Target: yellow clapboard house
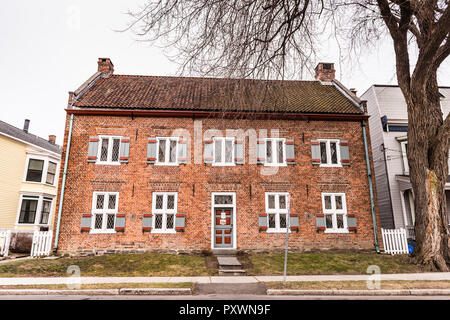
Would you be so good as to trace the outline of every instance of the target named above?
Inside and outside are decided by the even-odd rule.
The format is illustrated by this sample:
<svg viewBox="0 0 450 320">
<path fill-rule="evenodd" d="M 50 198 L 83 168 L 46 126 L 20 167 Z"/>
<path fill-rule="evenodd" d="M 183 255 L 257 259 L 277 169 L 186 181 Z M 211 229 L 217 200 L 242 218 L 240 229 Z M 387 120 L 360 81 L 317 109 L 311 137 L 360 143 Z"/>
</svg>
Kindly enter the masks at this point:
<svg viewBox="0 0 450 320">
<path fill-rule="evenodd" d="M 55 135 L 50 135 L 48 140 L 39 137 L 28 132 L 30 120 L 25 120 L 23 129 L 15 127 L 0 120 L 0 230 L 32 231 L 37 230 L 43 231 L 52 230 L 52 222 L 56 208 L 56 201 L 61 154 L 61 147 L 55 144 Z"/>
</svg>

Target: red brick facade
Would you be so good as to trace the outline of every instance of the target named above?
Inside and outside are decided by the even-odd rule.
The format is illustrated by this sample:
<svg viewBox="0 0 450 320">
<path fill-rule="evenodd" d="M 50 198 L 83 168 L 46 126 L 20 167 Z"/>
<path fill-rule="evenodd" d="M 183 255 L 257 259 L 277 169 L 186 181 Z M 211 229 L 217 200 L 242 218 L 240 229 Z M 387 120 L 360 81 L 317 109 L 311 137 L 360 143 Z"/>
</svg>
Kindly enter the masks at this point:
<svg viewBox="0 0 450 320">
<path fill-rule="evenodd" d="M 236 223 L 235 227 L 237 250 L 268 250 L 285 248 L 285 234 L 258 231 L 258 214 L 265 212 L 265 192 L 277 191 L 290 193 L 291 212 L 299 215 L 299 231 L 290 233 L 290 248 L 299 250 L 340 248 L 345 249 L 374 249 L 373 227 L 361 121 L 303 120 L 239 120 L 212 118 L 201 119 L 203 132 L 208 129 L 256 129 L 278 129 L 280 137 L 294 139 L 295 151 L 295 165 L 280 167 L 277 174 L 266 176 L 260 174 L 262 164 L 249 164 L 249 151 L 249 140 L 245 138 L 245 164 L 232 167 L 216 167 L 203 163 L 193 164 L 194 150 L 189 148 L 190 160 L 186 165 L 172 166 L 158 166 L 146 163 L 147 143 L 149 137 L 172 135 L 174 129 L 185 128 L 194 138 L 194 118 L 142 116 L 144 117 L 92 115 L 75 114 L 74 118 L 66 184 L 61 218 L 58 251 L 75 253 L 92 251 L 125 250 L 139 251 L 166 250 L 211 250 L 211 193 L 228 191 L 236 193 Z M 80 231 L 82 214 L 91 214 L 93 191 L 104 191 L 119 192 L 118 212 L 126 215 L 125 231 L 112 234 L 94 234 Z M 152 195 L 154 191 L 178 191 L 178 212 L 186 214 L 185 231 L 172 234 L 156 234 L 142 231 L 143 215 L 152 212 Z M 328 234 L 316 230 L 316 214 L 322 212 L 321 192 L 335 192 L 346 193 L 347 213 L 356 215 L 358 231 L 340 234 Z M 129 162 L 118 165 L 101 165 L 87 162 L 89 136 L 114 135 L 130 137 Z M 339 167 L 320 167 L 311 163 L 311 139 L 329 138 L 348 140 L 351 165 Z M 67 118 L 61 169 L 63 168 L 67 145 L 69 114 Z"/>
</svg>

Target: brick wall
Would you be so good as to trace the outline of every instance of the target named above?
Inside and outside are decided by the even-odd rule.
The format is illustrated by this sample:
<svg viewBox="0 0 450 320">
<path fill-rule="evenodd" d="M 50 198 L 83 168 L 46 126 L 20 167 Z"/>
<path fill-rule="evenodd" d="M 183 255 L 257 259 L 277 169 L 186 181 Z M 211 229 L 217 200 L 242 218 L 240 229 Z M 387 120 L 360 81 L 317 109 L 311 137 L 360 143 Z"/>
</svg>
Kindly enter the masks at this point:
<svg viewBox="0 0 450 320">
<path fill-rule="evenodd" d="M 232 167 L 214 167 L 203 163 L 193 164 L 194 150 L 190 148 L 191 160 L 189 164 L 172 167 L 146 164 L 147 138 L 153 136 L 170 136 L 173 130 L 184 127 L 194 137 L 194 120 L 190 118 L 111 117 L 75 115 L 74 120 L 64 201 L 62 212 L 58 252 L 82 252 L 116 250 L 150 251 L 155 250 L 211 250 L 211 192 L 236 191 L 236 233 L 238 250 L 273 250 L 283 248 L 285 243 L 285 233 L 270 233 L 258 231 L 258 213 L 265 212 L 265 192 L 274 191 L 289 192 L 291 199 L 291 212 L 299 214 L 300 230 L 290 234 L 290 248 L 299 250 L 316 249 L 372 249 L 374 245 L 369 192 L 361 125 L 359 121 L 350 122 L 336 121 L 260 120 L 201 119 L 203 131 L 210 129 L 269 129 L 279 129 L 280 137 L 294 139 L 296 164 L 279 168 L 278 174 L 266 176 L 260 174 L 263 165 L 249 164 L 249 142 L 245 141 L 245 164 Z M 82 213 L 91 213 L 93 191 L 119 191 L 119 205 L 118 212 L 126 214 L 126 232 L 114 234 L 92 234 L 80 231 Z M 150 212 L 153 191 L 178 191 L 178 211 L 186 214 L 186 231 L 173 234 L 154 234 L 142 231 L 143 214 Z M 316 231 L 315 214 L 322 212 L 321 192 L 342 192 L 346 194 L 347 212 L 356 214 L 358 228 L 356 233 L 340 234 L 328 234 Z M 118 135 L 131 137 L 129 163 L 118 166 L 99 165 L 87 162 L 88 145 L 89 137 L 96 135 Z M 337 138 L 349 141 L 350 165 L 336 168 L 312 166 L 310 139 Z M 67 118 L 61 167 L 63 171 L 68 131 L 69 114 Z"/>
</svg>

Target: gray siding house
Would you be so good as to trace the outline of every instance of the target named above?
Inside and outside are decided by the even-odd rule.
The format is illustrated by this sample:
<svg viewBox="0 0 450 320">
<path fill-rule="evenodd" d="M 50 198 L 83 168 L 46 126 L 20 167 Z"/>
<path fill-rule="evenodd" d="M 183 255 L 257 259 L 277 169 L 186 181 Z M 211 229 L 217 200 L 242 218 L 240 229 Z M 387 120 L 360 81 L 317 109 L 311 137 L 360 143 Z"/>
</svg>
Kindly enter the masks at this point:
<svg viewBox="0 0 450 320">
<path fill-rule="evenodd" d="M 375 178 L 380 219 L 382 228 L 407 228 L 409 238 L 414 239 L 414 223 L 415 219 L 414 208 L 414 196 L 409 177 L 408 161 L 406 156 L 408 120 L 406 104 L 400 88 L 396 85 L 372 85 L 360 98 L 367 101 L 367 106 L 370 117 L 369 122 L 375 174 Z M 445 119 L 450 110 L 450 87 L 440 87 L 442 112 Z M 445 186 L 446 192 L 448 222 L 450 225 L 450 175 Z"/>
</svg>

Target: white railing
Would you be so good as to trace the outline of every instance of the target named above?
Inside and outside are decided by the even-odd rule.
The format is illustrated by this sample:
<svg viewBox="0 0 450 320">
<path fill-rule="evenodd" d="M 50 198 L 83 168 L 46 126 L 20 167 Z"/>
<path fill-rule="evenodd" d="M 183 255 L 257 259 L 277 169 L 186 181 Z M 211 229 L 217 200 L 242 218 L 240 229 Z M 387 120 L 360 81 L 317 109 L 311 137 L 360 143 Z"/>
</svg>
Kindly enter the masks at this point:
<svg viewBox="0 0 450 320">
<path fill-rule="evenodd" d="M 33 235 L 33 240 L 30 257 L 33 257 L 46 256 L 50 255 L 51 250 L 52 246 L 52 231 L 35 231 Z"/>
<path fill-rule="evenodd" d="M 399 229 L 385 229 L 381 228 L 382 235 L 385 252 L 393 255 L 396 254 L 409 254 L 408 247 L 406 229 L 401 228 Z"/>
<path fill-rule="evenodd" d="M 1 231 L 0 229 L 0 256 L 8 257 L 10 243 L 11 237 L 11 231 L 9 230 L 5 230 Z"/>
</svg>

